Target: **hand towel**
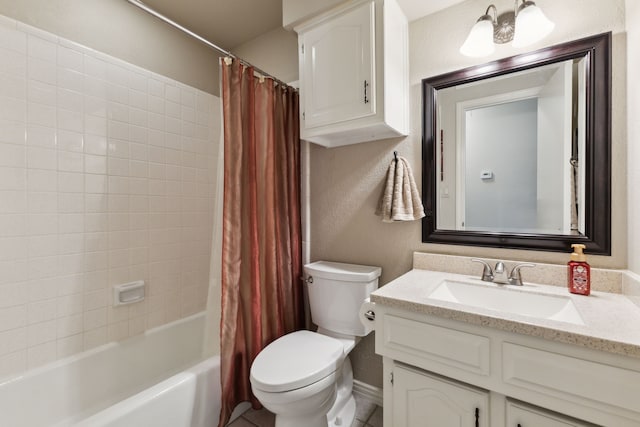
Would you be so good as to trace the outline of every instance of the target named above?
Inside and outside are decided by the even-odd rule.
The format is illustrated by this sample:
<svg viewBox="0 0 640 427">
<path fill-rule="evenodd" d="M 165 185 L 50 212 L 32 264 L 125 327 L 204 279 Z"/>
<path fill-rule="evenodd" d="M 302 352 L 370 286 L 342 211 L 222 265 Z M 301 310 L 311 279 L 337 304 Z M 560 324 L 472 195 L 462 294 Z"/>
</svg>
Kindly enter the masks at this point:
<svg viewBox="0 0 640 427">
<path fill-rule="evenodd" d="M 425 216 L 422 203 L 413 175 L 410 165 L 405 158 L 398 156 L 397 160 L 393 159 L 388 169 L 385 186 L 376 211 L 376 215 L 382 216 L 382 222 L 409 221 L 416 220 Z"/>
</svg>

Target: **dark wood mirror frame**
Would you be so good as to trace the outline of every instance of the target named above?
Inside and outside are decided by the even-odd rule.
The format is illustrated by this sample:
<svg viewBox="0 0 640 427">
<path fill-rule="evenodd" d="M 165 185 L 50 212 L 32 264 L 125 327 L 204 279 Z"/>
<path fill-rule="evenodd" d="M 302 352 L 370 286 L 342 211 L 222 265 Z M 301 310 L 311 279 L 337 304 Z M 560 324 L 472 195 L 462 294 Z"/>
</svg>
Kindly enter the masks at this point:
<svg viewBox="0 0 640 427">
<path fill-rule="evenodd" d="M 433 243 L 550 251 L 569 251 L 571 243 L 584 243 L 589 254 L 611 255 L 611 33 L 609 32 L 472 67 L 422 80 L 423 98 L 423 190 L 426 216 L 422 224 L 422 242 Z M 437 184 L 435 159 L 437 135 L 436 116 L 437 90 L 571 59 L 587 58 L 586 65 L 586 133 L 585 234 L 578 236 L 565 235 L 441 230 L 436 229 Z"/>
</svg>

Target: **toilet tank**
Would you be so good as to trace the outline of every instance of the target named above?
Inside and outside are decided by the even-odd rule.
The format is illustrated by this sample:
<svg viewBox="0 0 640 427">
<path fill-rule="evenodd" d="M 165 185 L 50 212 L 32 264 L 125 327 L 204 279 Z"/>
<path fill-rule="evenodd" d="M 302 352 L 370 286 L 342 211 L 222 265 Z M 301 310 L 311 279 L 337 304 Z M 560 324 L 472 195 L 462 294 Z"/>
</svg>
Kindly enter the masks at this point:
<svg viewBox="0 0 640 427">
<path fill-rule="evenodd" d="M 359 310 L 363 302 L 378 286 L 378 279 L 381 273 L 380 267 L 322 261 L 304 265 L 305 272 L 308 282 L 309 301 L 312 321 L 321 328 L 346 335 L 355 336 L 365 336 L 366 332 L 358 316 Z"/>
</svg>

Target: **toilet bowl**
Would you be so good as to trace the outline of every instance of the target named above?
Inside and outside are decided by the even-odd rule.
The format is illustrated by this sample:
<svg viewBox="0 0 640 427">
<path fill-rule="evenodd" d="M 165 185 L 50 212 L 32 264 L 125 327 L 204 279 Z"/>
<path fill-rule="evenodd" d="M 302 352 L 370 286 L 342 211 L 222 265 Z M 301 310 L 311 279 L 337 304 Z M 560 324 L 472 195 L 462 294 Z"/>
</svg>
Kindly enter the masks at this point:
<svg viewBox="0 0 640 427">
<path fill-rule="evenodd" d="M 337 387 L 336 379 L 345 357 L 342 343 L 335 339 L 308 331 L 299 331 L 284 336 L 273 342 L 260 353 L 251 366 L 251 385 L 256 398 L 270 411 L 277 415 L 277 427 L 291 427 L 298 426 L 327 427 L 326 415 L 336 401 Z"/>
<path fill-rule="evenodd" d="M 253 393 L 263 406 L 276 415 L 275 427 L 305 427 L 350 426 L 355 416 L 355 402 L 352 391 L 353 385 L 353 374 L 348 355 L 359 339 L 367 333 L 358 319 L 358 310 L 361 304 L 377 286 L 381 268 L 321 261 L 304 266 L 309 285 L 309 297 L 312 319 L 319 327 L 317 332 L 299 331 L 285 335 L 274 341 L 261 351 L 252 364 L 250 378 Z"/>
</svg>

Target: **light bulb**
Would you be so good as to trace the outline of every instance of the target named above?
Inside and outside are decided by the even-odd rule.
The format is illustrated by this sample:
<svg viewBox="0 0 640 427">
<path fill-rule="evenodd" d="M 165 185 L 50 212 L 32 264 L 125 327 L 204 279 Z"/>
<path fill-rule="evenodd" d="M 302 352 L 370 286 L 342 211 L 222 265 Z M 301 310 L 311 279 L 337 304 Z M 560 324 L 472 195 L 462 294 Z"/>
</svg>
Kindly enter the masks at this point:
<svg viewBox="0 0 640 427">
<path fill-rule="evenodd" d="M 483 15 L 472 28 L 466 40 L 459 50 L 463 55 L 471 57 L 480 57 L 489 55 L 494 52 L 495 48 L 493 40 L 494 28 L 492 18 L 488 15 Z"/>
<path fill-rule="evenodd" d="M 517 14 L 515 22 L 515 33 L 512 45 L 517 48 L 528 46 L 546 37 L 554 29 L 555 24 L 549 20 L 535 3 L 527 0 L 520 8 Z"/>
</svg>

